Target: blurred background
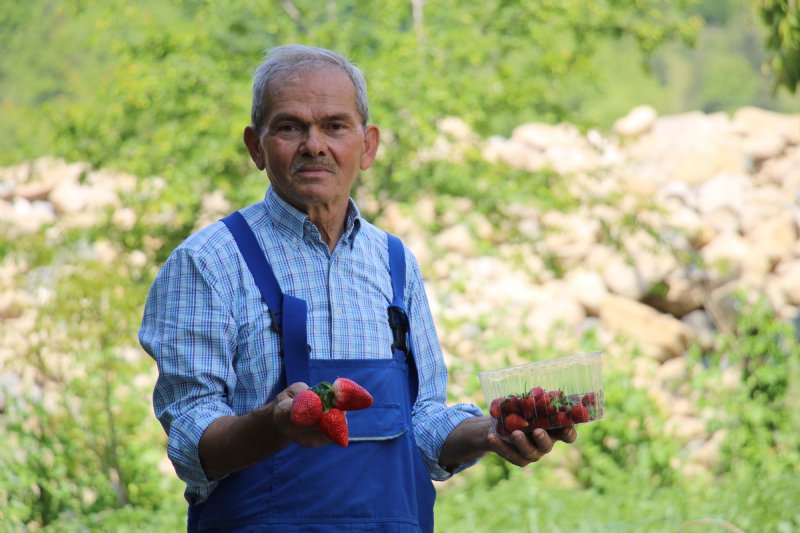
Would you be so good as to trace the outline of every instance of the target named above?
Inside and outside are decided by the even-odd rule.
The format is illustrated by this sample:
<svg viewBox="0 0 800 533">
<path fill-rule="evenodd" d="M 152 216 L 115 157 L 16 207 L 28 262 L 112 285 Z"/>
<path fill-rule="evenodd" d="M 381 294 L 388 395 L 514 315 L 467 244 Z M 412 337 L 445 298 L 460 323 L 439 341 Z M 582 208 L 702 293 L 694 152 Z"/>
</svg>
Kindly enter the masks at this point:
<svg viewBox="0 0 800 533">
<path fill-rule="evenodd" d="M 372 117 L 383 133 L 378 160 L 360 179 L 354 193 L 364 216 L 404 239 L 420 261 L 450 374 L 450 401 L 484 404 L 476 372 L 584 351 L 603 351 L 606 419 L 579 427 L 579 440 L 521 471 L 492 458 L 438 486 L 437 531 L 797 531 L 800 527 L 800 351 L 796 342 L 800 296 L 800 97 L 800 10 L 794 0 L 595 0 L 458 2 L 454 0 L 107 1 L 0 0 L 0 358 L 0 531 L 179 531 L 186 528 L 183 489 L 166 457 L 164 433 L 151 412 L 155 365 L 138 345 L 137 332 L 148 287 L 170 251 L 193 231 L 263 197 L 267 178 L 253 167 L 240 137 L 249 120 L 252 73 L 270 46 L 296 42 L 334 49 L 353 60 L 367 75 Z"/>
</svg>

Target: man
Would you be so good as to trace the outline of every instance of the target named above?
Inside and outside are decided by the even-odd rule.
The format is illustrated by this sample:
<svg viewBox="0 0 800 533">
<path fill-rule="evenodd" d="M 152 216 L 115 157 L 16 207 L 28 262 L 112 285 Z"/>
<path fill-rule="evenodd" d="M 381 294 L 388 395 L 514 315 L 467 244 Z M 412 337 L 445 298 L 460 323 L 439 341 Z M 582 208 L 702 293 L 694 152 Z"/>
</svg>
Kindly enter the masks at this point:
<svg viewBox="0 0 800 533">
<path fill-rule="evenodd" d="M 154 393 L 154 409 L 168 436 L 168 455 L 187 486 L 190 531 L 433 531 L 434 480 L 443 480 L 475 463 L 486 452 L 493 452 L 522 467 L 550 452 L 556 439 L 571 443 L 577 437 L 574 428 L 551 434 L 539 428 L 528 436 L 516 430 L 508 443 L 494 435 L 490 421 L 475 405 L 445 406 L 447 375 L 416 260 L 398 241 L 362 219 L 349 193 L 358 173 L 372 165 L 381 138 L 377 127 L 369 124 L 365 79 L 359 70 L 342 57 L 327 50 L 295 45 L 273 49 L 254 75 L 252 122 L 244 131 L 244 142 L 258 170 L 266 170 L 270 183 L 264 201 L 245 208 L 191 236 L 171 254 L 149 291 L 139 342 L 158 364 L 159 376 Z M 289 421 L 293 397 L 308 386 L 342 376 L 354 379 L 373 394 L 373 407 L 348 414 L 350 441 L 347 447 L 332 445 L 316 426 L 296 426 Z"/>
</svg>

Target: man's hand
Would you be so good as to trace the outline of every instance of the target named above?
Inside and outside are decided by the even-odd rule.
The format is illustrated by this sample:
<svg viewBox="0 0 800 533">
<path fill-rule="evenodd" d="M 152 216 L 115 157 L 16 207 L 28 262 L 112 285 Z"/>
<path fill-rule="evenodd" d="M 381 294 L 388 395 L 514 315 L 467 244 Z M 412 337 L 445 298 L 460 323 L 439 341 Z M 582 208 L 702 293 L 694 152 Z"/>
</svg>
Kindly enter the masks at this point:
<svg viewBox="0 0 800 533">
<path fill-rule="evenodd" d="M 306 426 L 301 426 L 293 424 L 290 417 L 294 397 L 303 390 L 308 389 L 307 384 L 299 382 L 291 385 L 278 394 L 274 402 L 275 406 L 273 412 L 273 416 L 276 428 L 281 432 L 285 439 L 303 446 L 312 447 L 318 447 L 331 442 L 320 430 L 319 424 L 314 424 Z"/>
<path fill-rule="evenodd" d="M 572 426 L 547 431 L 538 427 L 528 435 L 519 430 L 512 432 L 509 443 L 499 437 L 491 430 L 487 436 L 492 450 L 507 461 L 517 466 L 524 467 L 531 463 L 536 462 L 552 450 L 555 442 L 559 440 L 569 444 L 577 439 L 577 432 Z"/>
<path fill-rule="evenodd" d="M 510 442 L 504 441 L 493 432 L 491 418 L 483 416 L 465 420 L 452 431 L 445 441 L 439 459 L 439 465 L 451 471 L 460 464 L 476 459 L 487 452 L 493 451 L 510 463 L 522 467 L 537 461 L 552 450 L 556 440 L 571 443 L 577 439 L 577 433 L 573 426 L 546 431 L 540 428 L 535 429 L 532 433 L 526 434 L 521 431 L 514 431 L 510 437 Z"/>
<path fill-rule="evenodd" d="M 304 446 L 317 447 L 330 442 L 328 438 L 322 434 L 317 424 L 310 426 L 297 426 L 292 423 L 290 417 L 294 395 L 309 387 L 304 383 L 294 383 L 285 389 L 271 402 L 249 413 L 238 416 L 222 416 L 211 423 L 201 437 L 198 448 L 202 464 L 208 478 L 213 479 L 238 471 L 253 464 L 293 442 Z"/>
</svg>

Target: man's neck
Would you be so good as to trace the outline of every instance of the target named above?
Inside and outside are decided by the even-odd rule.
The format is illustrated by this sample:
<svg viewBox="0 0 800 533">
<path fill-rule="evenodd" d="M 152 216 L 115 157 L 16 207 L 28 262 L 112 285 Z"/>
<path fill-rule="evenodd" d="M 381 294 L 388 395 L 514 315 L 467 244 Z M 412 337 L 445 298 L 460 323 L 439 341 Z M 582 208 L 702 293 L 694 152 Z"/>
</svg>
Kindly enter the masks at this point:
<svg viewBox="0 0 800 533">
<path fill-rule="evenodd" d="M 345 229 L 345 221 L 347 209 L 345 205 L 345 209 L 327 210 L 329 209 L 310 209 L 306 212 L 310 220 L 317 228 L 320 234 L 321 238 L 327 245 L 332 253 L 343 234 Z"/>
</svg>

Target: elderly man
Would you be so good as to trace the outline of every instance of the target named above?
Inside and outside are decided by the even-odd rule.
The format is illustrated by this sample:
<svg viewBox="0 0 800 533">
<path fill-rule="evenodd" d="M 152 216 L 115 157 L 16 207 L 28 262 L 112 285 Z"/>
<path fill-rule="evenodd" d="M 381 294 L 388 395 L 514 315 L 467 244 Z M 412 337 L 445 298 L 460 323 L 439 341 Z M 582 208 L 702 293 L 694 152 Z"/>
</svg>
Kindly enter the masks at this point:
<svg viewBox="0 0 800 533">
<path fill-rule="evenodd" d="M 159 377 L 154 392 L 154 409 L 168 436 L 168 455 L 186 485 L 190 531 L 432 531 L 435 493 L 431 480 L 443 480 L 475 463 L 484 453 L 493 452 L 520 467 L 536 461 L 551 450 L 555 440 L 575 441 L 574 428 L 552 433 L 537 428 L 530 436 L 516 430 L 508 443 L 493 434 L 490 421 L 474 404 L 446 405 L 447 374 L 416 260 L 400 241 L 363 220 L 350 195 L 353 181 L 374 162 L 380 139 L 379 129 L 369 123 L 365 81 L 360 71 L 341 56 L 327 50 L 295 45 L 275 48 L 255 73 L 251 124 L 244 129 L 244 142 L 257 169 L 266 171 L 270 183 L 264 200 L 234 213 L 188 238 L 169 257 L 149 291 L 139 342 L 158 364 Z M 350 439 L 347 447 L 332 445 L 316 425 L 292 425 L 290 414 L 294 396 L 311 385 L 341 376 L 355 380 L 371 392 L 375 401 L 369 409 L 348 413 Z"/>
</svg>

